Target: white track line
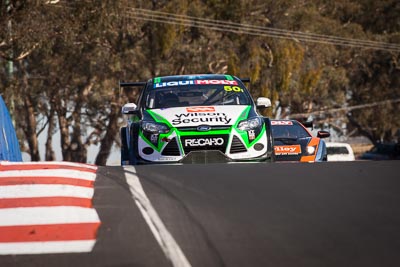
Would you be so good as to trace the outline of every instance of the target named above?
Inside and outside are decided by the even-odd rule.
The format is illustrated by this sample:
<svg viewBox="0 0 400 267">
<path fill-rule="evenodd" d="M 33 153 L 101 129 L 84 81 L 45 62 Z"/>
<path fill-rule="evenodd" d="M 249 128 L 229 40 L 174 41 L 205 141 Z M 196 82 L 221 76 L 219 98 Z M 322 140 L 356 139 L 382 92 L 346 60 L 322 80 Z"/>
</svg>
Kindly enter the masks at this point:
<svg viewBox="0 0 400 267">
<path fill-rule="evenodd" d="M 133 198 L 141 213 L 159 244 L 165 255 L 171 262 L 174 267 L 190 267 L 191 265 L 175 240 L 164 224 L 149 200 L 145 193 L 138 177 L 137 177 L 135 168 L 132 166 L 124 167 L 125 171 L 125 177 L 130 189 Z"/>
</svg>

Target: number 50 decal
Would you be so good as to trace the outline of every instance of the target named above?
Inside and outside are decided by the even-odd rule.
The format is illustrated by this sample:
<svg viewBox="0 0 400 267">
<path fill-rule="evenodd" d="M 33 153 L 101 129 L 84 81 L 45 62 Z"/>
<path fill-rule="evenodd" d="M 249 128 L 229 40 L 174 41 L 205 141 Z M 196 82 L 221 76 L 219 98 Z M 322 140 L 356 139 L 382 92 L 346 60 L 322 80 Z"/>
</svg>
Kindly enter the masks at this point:
<svg viewBox="0 0 400 267">
<path fill-rule="evenodd" d="M 226 85 L 225 87 L 224 85 L 224 90 L 228 92 L 232 91 L 237 92 L 243 92 L 243 89 L 238 86 L 232 86 Z"/>
</svg>

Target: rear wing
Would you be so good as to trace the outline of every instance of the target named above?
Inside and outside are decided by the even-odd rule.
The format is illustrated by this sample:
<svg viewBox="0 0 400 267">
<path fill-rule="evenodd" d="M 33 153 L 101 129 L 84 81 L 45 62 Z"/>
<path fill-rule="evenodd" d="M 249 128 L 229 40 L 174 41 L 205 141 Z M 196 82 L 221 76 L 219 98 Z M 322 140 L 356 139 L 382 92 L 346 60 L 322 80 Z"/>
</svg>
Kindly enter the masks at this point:
<svg viewBox="0 0 400 267">
<path fill-rule="evenodd" d="M 123 86 L 124 87 L 144 87 L 146 84 L 146 82 L 125 82 L 119 81 L 119 93 L 121 94 Z"/>
<path fill-rule="evenodd" d="M 120 87 L 138 87 L 143 86 L 147 83 L 145 82 L 124 82 L 120 81 L 119 84 Z"/>
</svg>

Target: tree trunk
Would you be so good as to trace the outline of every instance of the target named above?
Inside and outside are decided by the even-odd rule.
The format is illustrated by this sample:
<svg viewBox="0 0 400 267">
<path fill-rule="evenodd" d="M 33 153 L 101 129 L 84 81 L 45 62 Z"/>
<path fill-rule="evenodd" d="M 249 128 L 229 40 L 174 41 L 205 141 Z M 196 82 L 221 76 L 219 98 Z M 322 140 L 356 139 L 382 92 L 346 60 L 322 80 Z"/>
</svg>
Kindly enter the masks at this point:
<svg viewBox="0 0 400 267">
<path fill-rule="evenodd" d="M 31 161 L 40 161 L 40 156 L 38 146 L 38 141 L 36 133 L 36 119 L 34 114 L 34 109 L 30 95 L 26 95 L 24 99 L 24 105 L 26 112 L 26 126 L 25 132 L 28 144 L 31 157 Z"/>
<path fill-rule="evenodd" d="M 71 139 L 71 143 L 69 148 L 71 156 L 71 161 L 76 162 L 86 163 L 87 154 L 87 150 L 85 146 L 83 145 L 82 140 L 82 133 L 80 117 L 79 111 L 81 110 L 81 100 L 77 100 L 75 110 L 72 115 L 73 119 L 73 130 Z"/>
<path fill-rule="evenodd" d="M 119 132 L 118 126 L 119 110 L 119 105 L 114 101 L 111 102 L 113 103 L 111 106 L 111 111 L 109 115 L 109 122 L 106 129 L 106 133 L 101 141 L 100 149 L 97 155 L 95 163 L 97 165 L 106 165 L 107 160 L 110 154 L 111 149 L 114 142 L 115 135 L 116 136 Z"/>
<path fill-rule="evenodd" d="M 48 117 L 48 121 L 49 121 L 48 125 L 47 138 L 45 146 L 46 149 L 45 154 L 45 160 L 48 161 L 52 161 L 56 160 L 55 153 L 53 149 L 52 143 L 53 141 L 53 134 L 55 126 L 54 115 L 54 111 L 52 108 Z"/>
<path fill-rule="evenodd" d="M 69 148 L 70 146 L 70 142 L 68 128 L 68 122 L 66 116 L 66 107 L 63 107 L 61 102 L 62 101 L 58 100 L 57 109 L 57 113 L 60 130 L 60 143 L 63 160 L 64 161 L 71 161 L 71 156 Z"/>
</svg>

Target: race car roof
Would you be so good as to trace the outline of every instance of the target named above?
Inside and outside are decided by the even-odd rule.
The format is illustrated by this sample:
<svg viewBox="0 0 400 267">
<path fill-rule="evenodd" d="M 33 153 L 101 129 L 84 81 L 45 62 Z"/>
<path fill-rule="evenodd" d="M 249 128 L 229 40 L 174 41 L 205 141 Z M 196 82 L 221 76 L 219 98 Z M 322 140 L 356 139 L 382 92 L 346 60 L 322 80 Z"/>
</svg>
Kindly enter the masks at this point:
<svg viewBox="0 0 400 267">
<path fill-rule="evenodd" d="M 169 76 L 155 77 L 154 79 L 150 80 L 149 81 L 149 82 L 153 81 L 154 83 L 167 82 L 181 80 L 181 81 L 190 80 L 234 80 L 234 76 L 229 75 L 217 74 L 198 74 L 194 75 L 179 75 Z"/>
<path fill-rule="evenodd" d="M 230 75 L 218 74 L 196 74 L 194 75 L 179 75 L 163 76 L 157 77 L 150 79 L 146 82 L 126 82 L 120 81 L 119 83 L 120 87 L 142 87 L 147 84 L 155 84 L 173 82 L 180 81 L 180 82 L 184 81 L 203 80 L 207 80 L 211 81 L 220 80 L 226 81 L 227 84 L 232 83 L 236 84 L 235 81 L 239 80 L 244 83 L 249 83 L 251 79 L 247 78 L 238 78 L 234 76 Z"/>
<path fill-rule="evenodd" d="M 272 119 L 271 122 L 272 125 L 284 126 L 288 126 L 297 124 L 301 124 L 302 125 L 306 128 L 313 128 L 313 122 L 311 121 L 301 121 L 293 119 Z"/>
</svg>

